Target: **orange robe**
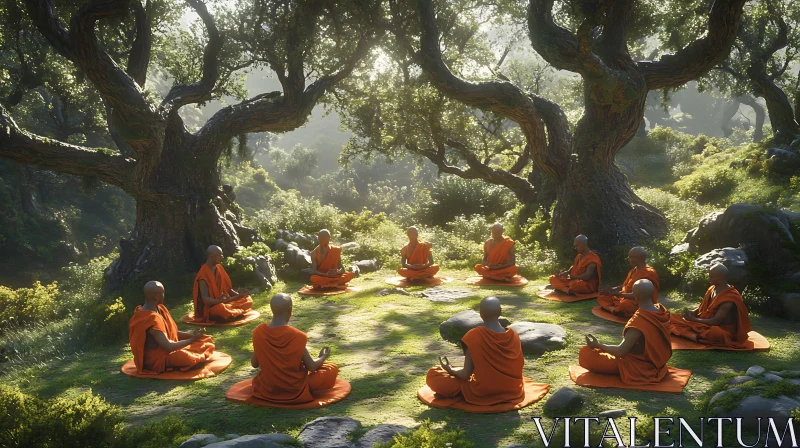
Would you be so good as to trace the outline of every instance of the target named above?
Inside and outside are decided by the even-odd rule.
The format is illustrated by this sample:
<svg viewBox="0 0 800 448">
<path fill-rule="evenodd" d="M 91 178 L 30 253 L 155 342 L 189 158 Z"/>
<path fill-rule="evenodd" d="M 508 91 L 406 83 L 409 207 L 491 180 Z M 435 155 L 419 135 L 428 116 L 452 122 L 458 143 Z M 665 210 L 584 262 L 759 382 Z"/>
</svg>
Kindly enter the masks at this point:
<svg viewBox="0 0 800 448">
<path fill-rule="evenodd" d="M 616 297 L 610 294 L 600 293 L 598 297 L 598 303 L 602 308 L 619 316 L 629 317 L 633 315 L 638 308 L 637 303 L 635 299 L 625 299 L 621 297 Z M 659 278 L 654 268 L 646 266 L 640 270 L 636 268 L 631 269 L 622 285 L 620 292 L 628 294 L 632 292 L 634 283 L 639 280 L 645 279 L 651 281 L 654 286 L 654 291 L 652 299 L 653 304 L 658 303 L 659 285 Z"/>
<path fill-rule="evenodd" d="M 228 294 L 232 288 L 232 284 L 229 276 L 220 263 L 213 272 L 207 264 L 203 264 L 200 269 L 195 278 L 193 288 L 193 292 L 194 314 L 196 322 L 223 322 L 232 320 L 240 317 L 248 310 L 252 308 L 253 301 L 249 296 L 243 297 L 228 303 L 222 303 L 209 306 L 202 299 L 199 287 L 199 280 L 204 280 L 208 289 L 209 296 L 215 299 L 220 299 L 224 294 Z"/>
<path fill-rule="evenodd" d="M 317 275 L 311 275 L 310 280 L 312 284 L 315 288 L 338 288 L 342 289 L 347 287 L 349 282 L 354 278 L 353 272 L 345 272 L 335 277 L 329 277 Z M 341 259 L 341 247 L 331 245 L 327 255 L 324 260 L 319 260 L 320 252 L 318 247 L 312 255 L 317 258 L 317 271 L 325 273 L 331 270 L 338 270 Z"/>
<path fill-rule="evenodd" d="M 312 393 L 317 390 L 329 389 L 333 387 L 338 374 L 338 367 L 334 364 L 326 362 L 313 373 L 309 373 L 302 361 L 307 341 L 307 334 L 290 326 L 272 327 L 265 323 L 256 327 L 252 335 L 254 351 L 259 364 L 260 371 L 253 381 L 253 397 L 281 404 L 294 404 L 307 403 L 313 400 Z"/>
<path fill-rule="evenodd" d="M 401 255 L 406 258 L 406 263 L 410 265 L 420 264 L 421 265 L 427 264 L 431 255 L 431 243 L 424 241 L 418 241 L 416 246 L 409 256 L 408 251 L 408 244 L 401 249 Z M 397 271 L 399 275 L 408 279 L 420 279 L 433 277 L 439 270 L 439 266 L 435 264 L 420 270 L 415 270 L 406 268 L 402 268 Z"/>
<path fill-rule="evenodd" d="M 643 338 L 638 341 L 634 349 L 644 346 L 640 354 L 631 352 L 624 356 L 618 358 L 597 349 L 592 349 L 584 345 L 579 352 L 579 365 L 593 372 L 610 375 L 619 375 L 623 382 L 631 384 L 651 384 L 660 382 L 668 372 L 667 364 L 672 354 L 669 328 L 670 314 L 662 305 L 658 304 L 659 312 L 653 312 L 640 309 L 630 318 L 623 331 L 623 335 L 630 328 L 635 328 L 643 334 Z"/>
<path fill-rule="evenodd" d="M 164 333 L 170 341 L 175 342 L 179 341 L 177 325 L 164 305 L 158 305 L 158 312 L 141 309 L 141 305 L 137 307 L 129 324 L 129 339 L 138 373 L 158 374 L 174 370 L 186 371 L 211 357 L 215 349 L 211 336 L 205 335 L 187 346 L 169 353 L 159 346 L 153 349 L 146 348 L 147 336 L 147 331 L 151 328 Z"/>
<path fill-rule="evenodd" d="M 524 361 L 519 335 L 509 328 L 503 333 L 498 333 L 481 326 L 468 331 L 461 341 L 467 347 L 474 366 L 474 371 L 469 381 L 465 381 L 450 375 L 440 366 L 431 368 L 427 374 L 426 383 L 435 393 L 447 397 L 455 397 L 460 394 L 466 403 L 483 406 L 509 402 L 513 403 L 522 401 L 525 395 L 522 376 Z"/>
<path fill-rule="evenodd" d="M 723 304 L 730 302 L 734 303 L 736 316 L 735 323 L 715 326 L 697 322 L 686 321 L 681 315 L 674 314 L 671 320 L 670 329 L 673 334 L 710 345 L 716 345 L 740 348 L 744 346 L 744 342 L 748 339 L 748 334 L 752 329 L 747 308 L 739 292 L 733 286 L 711 298 L 716 287 L 712 286 L 708 289 L 698 310 L 698 317 L 702 319 L 713 318 Z M 695 334 L 699 336 L 699 340 L 695 339 Z"/>
<path fill-rule="evenodd" d="M 509 263 L 510 259 L 509 251 L 514 247 L 515 241 L 505 236 L 502 241 L 496 244 L 490 250 L 489 247 L 491 240 L 485 243 L 484 250 L 488 252 L 487 259 L 487 263 L 502 265 Z M 489 267 L 478 263 L 475 267 L 475 271 L 484 278 L 501 281 L 511 281 L 511 278 L 517 275 L 518 269 L 516 265 L 501 269 L 491 270 Z"/>
<path fill-rule="evenodd" d="M 596 275 L 587 281 L 576 279 L 572 279 L 560 278 L 554 275 L 549 278 L 550 284 L 554 288 L 567 293 L 572 292 L 578 294 L 587 294 L 597 292 L 601 281 L 602 273 L 602 264 L 599 258 L 595 252 L 589 251 L 590 252 L 581 258 L 581 254 L 576 255 L 574 262 L 570 270 L 570 277 L 582 275 L 590 264 L 596 264 Z"/>
</svg>

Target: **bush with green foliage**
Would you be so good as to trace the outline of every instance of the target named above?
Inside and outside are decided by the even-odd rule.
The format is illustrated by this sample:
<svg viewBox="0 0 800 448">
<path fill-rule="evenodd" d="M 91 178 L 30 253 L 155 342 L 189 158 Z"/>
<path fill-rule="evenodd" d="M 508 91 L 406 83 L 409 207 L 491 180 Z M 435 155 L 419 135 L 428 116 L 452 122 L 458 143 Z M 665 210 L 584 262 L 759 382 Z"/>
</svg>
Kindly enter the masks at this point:
<svg viewBox="0 0 800 448">
<path fill-rule="evenodd" d="M 432 243 L 432 250 L 434 257 L 434 261 L 444 267 L 452 269 L 470 269 L 476 264 L 481 262 L 483 257 L 483 245 L 472 241 L 466 240 L 451 232 L 438 227 L 424 228 L 422 237 Z"/>
<path fill-rule="evenodd" d="M 256 228 L 265 240 L 269 242 L 275 242 L 277 230 L 286 229 L 305 234 L 316 234 L 320 229 L 327 228 L 331 231 L 334 237 L 338 237 L 338 233 L 341 229 L 341 212 L 335 207 L 328 205 L 323 205 L 316 199 L 303 197 L 297 191 L 279 191 L 270 198 L 269 205 L 263 210 L 259 211 L 247 222 Z"/>
<path fill-rule="evenodd" d="M 560 267 L 560 263 L 556 254 L 553 250 L 543 247 L 538 241 L 531 244 L 522 246 L 518 244 L 516 254 L 519 273 L 524 276 L 530 278 L 535 278 L 552 274 L 555 271 Z"/>
<path fill-rule="evenodd" d="M 50 320 L 56 317 L 62 303 L 58 300 L 59 292 L 56 281 L 48 285 L 43 285 L 37 280 L 31 288 L 20 288 L 15 290 L 4 286 L 0 286 L 0 333 L 9 326 L 20 325 L 33 322 Z"/>
<path fill-rule="evenodd" d="M 374 259 L 383 265 L 399 263 L 399 251 L 406 244 L 407 240 L 405 231 L 396 224 L 390 221 L 384 221 L 376 226 L 355 233 L 353 239 L 358 243 L 358 247 L 352 251 L 345 254 L 349 261 L 354 261 L 368 259 Z"/>
<path fill-rule="evenodd" d="M 471 217 L 477 215 L 483 216 L 491 221 L 503 216 L 516 205 L 516 201 L 512 193 L 505 187 L 494 185 L 478 180 L 468 180 L 453 176 L 443 176 L 430 186 L 431 201 L 427 202 L 416 203 L 422 215 L 420 221 L 428 225 L 433 225 L 444 227 L 458 216 Z"/>
<path fill-rule="evenodd" d="M 341 238 L 345 240 L 354 240 L 357 233 L 363 233 L 368 232 L 387 222 L 387 216 L 383 213 L 375 213 L 364 208 L 361 212 L 350 212 L 342 214 L 340 223 L 341 231 Z"/>
<path fill-rule="evenodd" d="M 284 256 L 283 252 L 277 251 L 272 251 L 264 242 L 255 242 L 249 246 L 243 247 L 236 253 L 223 258 L 222 265 L 231 278 L 233 285 L 240 285 L 252 283 L 253 279 L 253 265 L 243 265 L 237 262 L 250 257 L 255 258 L 259 256 L 263 256 L 271 258 L 274 265 L 277 267 L 282 265 Z"/>
<path fill-rule="evenodd" d="M 635 190 L 635 193 L 646 202 L 652 205 L 664 214 L 669 224 L 669 234 L 666 240 L 673 245 L 680 243 L 685 237 L 687 232 L 698 225 L 701 218 L 717 209 L 712 206 L 699 204 L 695 201 L 681 198 L 673 194 L 666 191 L 654 188 L 640 188 Z"/>
<path fill-rule="evenodd" d="M 234 188 L 234 192 L 236 196 L 236 202 L 247 214 L 253 214 L 260 210 L 268 208 L 271 197 L 281 190 L 265 170 L 256 163 L 252 162 L 242 162 L 223 168 L 222 173 L 222 182 L 230 185 Z"/>
<path fill-rule="evenodd" d="M 692 199 L 702 204 L 725 204 L 724 198 L 732 193 L 737 184 L 737 179 L 728 167 L 717 167 L 716 169 L 710 170 L 697 171 L 682 178 L 674 184 L 679 196 L 683 199 Z"/>
<path fill-rule="evenodd" d="M 482 215 L 475 215 L 471 217 L 461 216 L 456 216 L 452 221 L 447 224 L 446 228 L 450 230 L 454 235 L 464 240 L 476 243 L 482 243 L 490 236 L 490 227 L 494 224 Z"/>
<path fill-rule="evenodd" d="M 417 428 L 404 434 L 394 436 L 393 440 L 389 442 L 381 444 L 376 444 L 374 448 L 472 448 L 475 446 L 473 442 L 467 440 L 464 430 L 458 429 L 447 429 L 437 430 L 433 429 L 430 420 L 426 420 Z"/>
</svg>

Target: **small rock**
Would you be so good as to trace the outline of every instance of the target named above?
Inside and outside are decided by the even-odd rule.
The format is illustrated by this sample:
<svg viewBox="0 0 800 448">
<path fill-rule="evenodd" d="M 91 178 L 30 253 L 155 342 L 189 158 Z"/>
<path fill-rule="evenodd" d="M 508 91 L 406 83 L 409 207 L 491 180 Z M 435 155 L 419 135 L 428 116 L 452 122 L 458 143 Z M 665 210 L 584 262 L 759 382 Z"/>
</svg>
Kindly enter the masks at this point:
<svg viewBox="0 0 800 448">
<path fill-rule="evenodd" d="M 766 427 L 766 417 L 772 417 L 778 428 L 784 428 L 791 415 L 792 410 L 800 407 L 800 402 L 784 396 L 776 398 L 766 398 L 754 395 L 749 396 L 742 400 L 736 408 L 727 413 L 726 417 L 742 417 L 743 427 L 751 429 L 758 427 L 758 418 L 762 417 L 762 426 Z"/>
<path fill-rule="evenodd" d="M 672 248 L 670 252 L 670 256 L 674 256 L 681 255 L 681 254 L 689 252 L 689 243 L 683 243 L 676 245 Z"/>
<path fill-rule="evenodd" d="M 403 289 L 399 288 L 384 288 L 386 289 L 382 289 L 375 294 L 378 296 L 397 295 L 410 296 L 411 294 L 407 291 Z"/>
<path fill-rule="evenodd" d="M 298 442 L 292 437 L 284 434 L 272 433 L 274 434 L 247 435 L 228 440 L 215 443 L 206 446 L 206 448 L 295 448 Z"/>
<path fill-rule="evenodd" d="M 731 389 L 721 391 L 716 394 L 709 400 L 708 405 L 710 408 L 716 402 L 720 399 L 729 394 L 741 392 L 742 388 L 729 388 Z"/>
<path fill-rule="evenodd" d="M 214 443 L 220 441 L 218 437 L 212 434 L 195 434 L 188 439 L 179 446 L 179 448 L 197 448 L 205 446 L 209 444 Z"/>
<path fill-rule="evenodd" d="M 800 377 L 800 370 L 783 370 L 778 373 L 780 376 L 785 378 L 790 377 L 788 378 L 795 377 Z"/>
<path fill-rule="evenodd" d="M 725 411 L 723 407 L 716 407 L 711 410 L 712 417 L 713 416 L 717 417 L 722 415 Z"/>
<path fill-rule="evenodd" d="M 612 410 L 602 411 L 599 415 L 602 418 L 619 418 L 623 417 L 627 415 L 627 411 L 623 409 L 616 409 Z"/>
<path fill-rule="evenodd" d="M 783 381 L 783 378 L 777 375 L 775 375 L 771 373 L 767 373 L 762 376 L 762 380 L 763 379 L 770 382 L 778 382 Z"/>
<path fill-rule="evenodd" d="M 787 381 L 793 385 L 800 386 L 800 379 L 791 379 Z"/>
<path fill-rule="evenodd" d="M 471 310 L 465 310 L 452 316 L 441 324 L 439 328 L 440 334 L 443 339 L 452 342 L 456 342 L 462 339 L 467 332 L 472 329 L 484 325 L 479 313 Z M 505 327 L 509 326 L 510 322 L 501 316 L 500 323 Z"/>
<path fill-rule="evenodd" d="M 745 374 L 746 376 L 755 377 L 761 375 L 765 372 L 765 368 L 755 365 L 757 366 L 752 366 L 748 368 Z"/>
<path fill-rule="evenodd" d="M 467 297 L 473 294 L 471 291 L 467 290 L 453 289 L 449 289 L 441 287 L 435 287 L 433 288 L 429 288 L 419 293 L 420 296 L 425 298 L 429 301 L 443 303 L 453 303 L 457 301 L 457 299 Z"/>
<path fill-rule="evenodd" d="M 521 342 L 523 353 L 529 355 L 540 356 L 546 352 L 563 348 L 565 345 L 566 331 L 561 326 L 553 324 L 525 322 L 516 322 L 508 327 L 519 334 Z"/>
<path fill-rule="evenodd" d="M 354 250 L 360 247 L 359 243 L 355 242 L 348 242 L 343 244 L 340 247 L 343 251 Z"/>
<path fill-rule="evenodd" d="M 584 401 L 583 397 L 570 388 L 566 387 L 563 387 L 553 394 L 546 402 L 543 409 L 546 414 L 551 414 L 553 415 L 568 412 L 575 411 L 581 407 Z"/>
<path fill-rule="evenodd" d="M 407 432 L 409 428 L 401 425 L 387 424 L 379 424 L 361 437 L 356 445 L 356 448 L 371 448 L 378 443 L 386 443 L 391 441 L 395 435 Z"/>
<path fill-rule="evenodd" d="M 800 284 L 800 271 L 794 273 L 789 275 L 788 278 L 789 281 L 796 284 Z"/>
<path fill-rule="evenodd" d="M 349 438 L 351 434 L 360 428 L 360 423 L 352 418 L 344 417 L 330 416 L 328 417 L 320 417 L 304 425 L 298 437 L 304 448 L 352 448 L 353 445 Z"/>
<path fill-rule="evenodd" d="M 754 378 L 750 376 L 738 376 L 733 378 L 732 378 L 730 382 L 728 383 L 731 385 L 736 385 L 744 383 L 750 381 L 752 381 Z"/>
<path fill-rule="evenodd" d="M 361 273 L 366 273 L 375 272 L 379 270 L 379 264 L 377 260 L 361 260 L 354 263 L 358 267 Z"/>
</svg>

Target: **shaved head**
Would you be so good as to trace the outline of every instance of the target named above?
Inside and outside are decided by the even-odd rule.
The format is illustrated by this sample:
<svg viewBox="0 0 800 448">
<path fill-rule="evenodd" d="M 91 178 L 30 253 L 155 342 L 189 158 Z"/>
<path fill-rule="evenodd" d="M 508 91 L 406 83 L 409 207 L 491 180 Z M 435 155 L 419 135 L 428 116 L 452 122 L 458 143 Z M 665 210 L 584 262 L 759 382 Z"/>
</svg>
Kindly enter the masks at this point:
<svg viewBox="0 0 800 448">
<path fill-rule="evenodd" d="M 504 228 L 502 224 L 498 222 L 491 227 L 491 233 L 493 238 L 497 240 L 501 239 L 503 236 Z"/>
<path fill-rule="evenodd" d="M 710 268 L 708 272 L 709 283 L 715 286 L 724 286 L 728 281 L 729 270 L 725 265 L 721 263 L 717 263 Z"/>
<path fill-rule="evenodd" d="M 407 235 L 411 236 L 412 235 L 417 235 L 419 234 L 419 230 L 416 226 L 412 226 L 407 229 Z"/>
<path fill-rule="evenodd" d="M 143 291 L 144 291 L 145 299 L 147 302 L 158 301 L 162 298 L 165 290 L 162 283 L 155 281 L 150 281 L 145 284 Z"/>
<path fill-rule="evenodd" d="M 723 264 L 721 263 L 717 263 L 710 268 L 709 271 L 710 274 L 720 275 L 724 275 L 727 276 L 729 271 L 727 267 Z"/>
<path fill-rule="evenodd" d="M 325 236 L 326 237 L 330 237 L 331 235 L 330 231 L 327 229 L 322 229 L 321 231 L 320 229 L 318 236 L 321 237 Z"/>
<path fill-rule="evenodd" d="M 647 257 L 647 253 L 645 249 L 641 247 L 637 246 L 629 250 L 628 257 L 631 267 L 644 267 Z"/>
<path fill-rule="evenodd" d="M 647 253 L 645 249 L 641 247 L 637 246 L 635 247 L 634 247 L 629 251 L 629 255 L 641 256 L 646 258 L 647 257 Z"/>
<path fill-rule="evenodd" d="M 501 306 L 500 302 L 498 298 L 493 296 L 485 298 L 481 300 L 480 305 L 480 314 L 484 321 L 488 319 L 496 319 L 500 317 L 501 311 Z"/>
<path fill-rule="evenodd" d="M 573 246 L 577 252 L 583 254 L 588 251 L 588 237 L 582 234 L 575 237 Z"/>
<path fill-rule="evenodd" d="M 575 237 L 574 241 L 577 242 L 583 243 L 584 244 L 588 244 L 588 237 L 582 234 Z"/>
<path fill-rule="evenodd" d="M 278 293 L 273 296 L 270 302 L 270 307 L 272 312 L 274 316 L 282 316 L 287 317 L 291 314 L 292 308 L 292 297 L 288 294 L 282 293 Z"/>
<path fill-rule="evenodd" d="M 218 246 L 214 245 L 212 245 L 207 248 L 206 254 L 209 255 L 222 255 L 223 253 L 222 249 Z"/>
<path fill-rule="evenodd" d="M 632 291 L 638 303 L 643 303 L 647 301 L 652 301 L 655 289 L 653 284 L 650 280 L 644 279 L 640 279 L 634 283 Z"/>
</svg>

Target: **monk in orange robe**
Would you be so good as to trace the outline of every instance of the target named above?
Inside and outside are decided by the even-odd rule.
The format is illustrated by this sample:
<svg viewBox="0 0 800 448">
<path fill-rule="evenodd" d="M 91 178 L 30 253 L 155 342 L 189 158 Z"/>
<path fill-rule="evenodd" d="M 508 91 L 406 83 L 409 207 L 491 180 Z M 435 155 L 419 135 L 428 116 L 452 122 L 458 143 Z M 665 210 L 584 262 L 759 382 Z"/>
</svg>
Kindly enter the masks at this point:
<svg viewBox="0 0 800 448">
<path fill-rule="evenodd" d="M 129 340 L 138 374 L 158 374 L 175 370 L 186 371 L 207 360 L 211 357 L 215 349 L 212 338 L 204 333 L 204 329 L 199 329 L 192 333 L 178 331 L 176 323 L 163 303 L 165 290 L 161 282 L 151 281 L 144 286 L 145 304 L 137 307 L 129 324 Z"/>
<path fill-rule="evenodd" d="M 254 351 L 251 360 L 252 367 L 261 369 L 253 381 L 253 396 L 260 399 L 283 404 L 298 404 L 311 402 L 315 391 L 329 389 L 334 386 L 338 373 L 338 367 L 334 364 L 326 362 L 331 353 L 329 347 L 324 347 L 316 360 L 311 357 L 306 347 L 307 335 L 303 332 L 290 326 L 289 321 L 292 315 L 292 300 L 290 295 L 281 293 L 274 296 L 269 304 L 274 315 L 270 324 L 262 323 L 252 333 Z"/>
<path fill-rule="evenodd" d="M 551 287 L 571 295 L 578 294 L 587 294 L 597 292 L 601 281 L 602 271 L 602 264 L 596 253 L 590 250 L 587 237 L 583 235 L 578 235 L 574 241 L 574 246 L 577 252 L 573 265 L 570 269 L 559 273 L 550 277 L 549 281 Z"/>
<path fill-rule="evenodd" d="M 633 293 L 639 307 L 623 329 L 623 341 L 618 345 L 608 345 L 600 343 L 592 334 L 586 336 L 587 345 L 581 348 L 579 355 L 579 364 L 586 369 L 596 373 L 619 376 L 623 382 L 631 384 L 652 384 L 660 382 L 668 372 L 667 364 L 672 354 L 669 329 L 670 313 L 660 304 L 653 304 L 652 299 L 654 286 L 649 280 L 644 279 L 634 282 Z"/>
<path fill-rule="evenodd" d="M 439 266 L 434 263 L 433 257 L 431 251 L 431 245 L 429 242 L 418 240 L 418 228 L 413 226 L 407 229 L 409 243 L 401 249 L 401 262 L 402 268 L 397 271 L 399 275 L 409 280 L 415 280 L 428 278 L 432 278 L 439 270 Z"/>
<path fill-rule="evenodd" d="M 484 254 L 482 263 L 475 266 L 475 271 L 482 277 L 497 281 L 510 282 L 515 275 L 517 275 L 518 269 L 516 265 L 515 247 L 515 241 L 503 235 L 504 227 L 499 223 L 495 223 L 491 229 L 492 238 L 486 241 L 484 245 Z"/>
<path fill-rule="evenodd" d="M 685 310 L 682 316 L 673 315 L 671 320 L 670 331 L 675 335 L 704 344 L 740 348 L 744 346 L 744 342 L 748 339 L 748 334 L 752 329 L 747 308 L 739 292 L 732 286 L 728 284 L 728 269 L 722 264 L 717 264 L 709 269 L 709 281 L 711 285 L 698 308 L 693 311 Z"/>
<path fill-rule="evenodd" d="M 253 301 L 249 296 L 249 292 L 244 289 L 237 291 L 232 289 L 231 279 L 221 264 L 223 252 L 220 247 L 211 245 L 207 250 L 207 261 L 201 267 L 194 280 L 193 291 L 194 314 L 196 322 L 225 322 L 234 320 L 239 318 L 252 308 Z"/>
<path fill-rule="evenodd" d="M 621 287 L 609 288 L 608 286 L 601 288 L 598 298 L 598 304 L 604 309 L 618 316 L 629 317 L 633 315 L 638 308 L 638 306 L 632 291 L 633 284 L 640 279 L 647 279 L 653 284 L 654 288 L 652 300 L 653 304 L 658 303 L 659 285 L 659 278 L 655 270 L 646 264 L 647 252 L 641 247 L 634 247 L 629 251 L 628 256 L 629 262 L 632 267 Z"/>
<path fill-rule="evenodd" d="M 511 329 L 503 328 L 499 321 L 501 306 L 497 297 L 487 297 L 480 302 L 480 314 L 485 326 L 473 328 L 462 338 L 461 343 L 465 358 L 463 369 L 454 369 L 446 357 L 440 357 L 440 366 L 431 368 L 427 374 L 426 383 L 435 393 L 444 397 L 452 398 L 460 395 L 466 403 L 481 406 L 487 406 L 503 403 L 516 403 L 524 400 L 523 372 L 524 360 L 519 335 Z"/>
<path fill-rule="evenodd" d="M 341 247 L 330 245 L 331 234 L 326 228 L 318 232 L 319 244 L 311 253 L 312 264 L 311 268 L 313 272 L 310 278 L 313 287 L 318 289 L 327 288 L 345 289 L 354 277 L 353 272 L 345 272 L 341 262 Z"/>
</svg>

